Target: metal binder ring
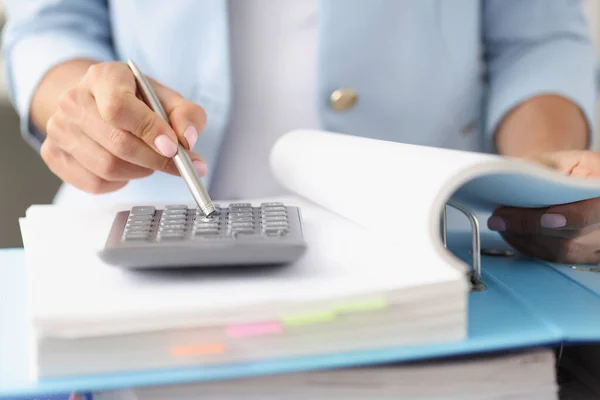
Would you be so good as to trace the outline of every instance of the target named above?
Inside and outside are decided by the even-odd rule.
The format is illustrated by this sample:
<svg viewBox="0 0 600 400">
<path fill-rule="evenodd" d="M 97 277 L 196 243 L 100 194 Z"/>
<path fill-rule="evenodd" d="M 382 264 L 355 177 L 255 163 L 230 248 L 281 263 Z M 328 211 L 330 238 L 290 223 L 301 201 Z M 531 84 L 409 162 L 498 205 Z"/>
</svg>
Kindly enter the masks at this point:
<svg viewBox="0 0 600 400">
<path fill-rule="evenodd" d="M 448 200 L 447 204 L 461 212 L 468 218 L 471 225 L 472 233 L 472 259 L 473 269 L 471 274 L 470 274 L 472 289 L 478 291 L 482 291 L 486 289 L 486 285 L 482 282 L 481 263 L 480 229 L 478 220 L 473 212 L 467 207 L 461 203 L 452 200 Z M 442 213 L 441 227 L 443 244 L 447 249 L 447 231 L 446 208 L 445 206 Z"/>
</svg>

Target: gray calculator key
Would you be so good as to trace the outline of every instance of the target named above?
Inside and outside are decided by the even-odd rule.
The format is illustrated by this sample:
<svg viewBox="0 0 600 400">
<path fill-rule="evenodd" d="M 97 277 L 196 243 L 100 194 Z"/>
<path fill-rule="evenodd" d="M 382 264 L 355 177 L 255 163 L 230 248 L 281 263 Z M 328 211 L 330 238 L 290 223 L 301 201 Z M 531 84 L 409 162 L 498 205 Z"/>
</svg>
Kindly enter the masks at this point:
<svg viewBox="0 0 600 400">
<path fill-rule="evenodd" d="M 254 218 L 250 216 L 246 216 L 242 217 L 233 217 L 229 218 L 228 222 L 230 223 L 235 222 L 253 222 L 254 220 Z"/>
<path fill-rule="evenodd" d="M 239 234 L 252 234 L 255 232 L 253 228 L 251 227 L 233 227 L 229 230 L 230 234 L 236 235 Z"/>
<path fill-rule="evenodd" d="M 261 209 L 264 214 L 264 212 L 279 211 L 286 211 L 286 208 L 283 206 L 268 206 L 266 207 L 262 207 Z"/>
<path fill-rule="evenodd" d="M 285 205 L 281 202 L 265 202 L 261 204 L 262 209 L 263 208 L 266 207 L 283 206 Z"/>
<path fill-rule="evenodd" d="M 229 206 L 230 210 L 232 208 L 250 208 L 252 207 L 251 203 L 231 203 Z"/>
<path fill-rule="evenodd" d="M 126 232 L 137 232 L 150 231 L 151 229 L 151 225 L 147 224 L 149 225 L 134 225 L 126 226 L 124 230 Z"/>
<path fill-rule="evenodd" d="M 287 216 L 264 216 L 262 219 L 263 221 L 268 223 L 269 222 L 282 221 L 286 221 L 288 220 Z"/>
<path fill-rule="evenodd" d="M 197 219 L 192 222 L 197 225 L 208 224 L 218 224 L 220 223 L 220 219 L 207 219 L 201 218 L 203 219 Z"/>
<path fill-rule="evenodd" d="M 217 223 L 202 223 L 200 224 L 194 224 L 194 229 L 217 229 L 219 228 L 219 224 Z"/>
<path fill-rule="evenodd" d="M 289 223 L 286 221 L 263 221 L 263 226 L 266 227 L 285 227 L 289 226 Z"/>
<path fill-rule="evenodd" d="M 210 235 L 217 235 L 219 230 L 215 229 L 201 228 L 203 229 L 197 229 L 193 231 L 193 232 L 195 236 Z"/>
<path fill-rule="evenodd" d="M 265 218 L 279 216 L 287 216 L 287 213 L 284 211 L 272 211 L 268 212 L 263 212 L 262 217 Z"/>
<path fill-rule="evenodd" d="M 229 214 L 229 218 L 238 217 L 251 217 L 253 216 L 252 212 L 230 212 Z"/>
<path fill-rule="evenodd" d="M 160 231 L 179 230 L 185 230 L 185 224 L 165 224 L 160 227 Z"/>
<path fill-rule="evenodd" d="M 220 218 L 216 217 L 209 217 L 201 216 L 197 216 L 195 220 L 196 223 L 208 223 L 217 222 L 221 219 Z"/>
<path fill-rule="evenodd" d="M 185 215 L 163 215 L 163 216 L 161 219 L 161 223 L 165 222 L 169 222 L 176 221 L 185 222 L 187 218 Z"/>
<path fill-rule="evenodd" d="M 250 207 L 231 207 L 229 210 L 230 213 L 247 212 L 252 212 L 252 208 Z"/>
<path fill-rule="evenodd" d="M 234 222 L 229 222 L 229 226 L 233 228 L 238 227 L 253 227 L 255 223 L 251 222 L 242 222 L 232 221 Z"/>
<path fill-rule="evenodd" d="M 185 235 L 183 231 L 163 231 L 165 232 L 160 232 L 159 237 L 161 239 L 179 238 L 183 238 Z"/>
<path fill-rule="evenodd" d="M 267 228 L 263 228 L 263 233 L 268 236 L 281 236 L 287 233 L 287 228 L 274 227 L 272 227 Z"/>
<path fill-rule="evenodd" d="M 151 220 L 137 221 L 133 220 L 135 221 L 127 221 L 126 223 L 126 227 L 137 226 L 146 226 L 150 227 L 152 223 L 152 221 Z"/>
<path fill-rule="evenodd" d="M 164 210 L 163 212 L 163 216 L 183 215 L 187 215 L 187 209 L 172 209 L 170 210 Z"/>
<path fill-rule="evenodd" d="M 186 210 L 188 209 L 186 205 L 167 205 L 164 209 L 165 211 L 172 210 Z"/>
<path fill-rule="evenodd" d="M 130 215 L 136 215 L 134 216 L 141 215 L 145 215 L 152 216 L 154 215 L 156 210 L 155 207 L 151 206 L 134 206 L 136 207 L 132 207 L 130 211 Z"/>
<path fill-rule="evenodd" d="M 147 240 L 149 237 L 149 232 L 137 232 L 133 233 L 126 233 L 124 234 L 122 239 L 125 241 L 129 241 L 136 240 L 136 241 L 143 240 Z"/>
<path fill-rule="evenodd" d="M 152 221 L 153 217 L 152 215 L 130 215 L 128 219 L 128 222 L 135 221 L 145 221 L 149 222 Z"/>
</svg>

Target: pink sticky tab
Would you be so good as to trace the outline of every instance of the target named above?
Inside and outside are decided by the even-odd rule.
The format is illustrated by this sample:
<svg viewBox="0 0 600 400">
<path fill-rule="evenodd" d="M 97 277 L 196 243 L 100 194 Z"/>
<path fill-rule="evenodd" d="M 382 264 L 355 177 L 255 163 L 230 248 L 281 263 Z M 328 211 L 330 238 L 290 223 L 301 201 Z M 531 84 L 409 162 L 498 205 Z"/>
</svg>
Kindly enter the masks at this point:
<svg viewBox="0 0 600 400">
<path fill-rule="evenodd" d="M 276 334 L 282 331 L 281 325 L 276 322 L 267 322 L 265 323 L 247 324 L 239 325 L 235 325 L 227 327 L 227 335 L 230 337 L 261 336 L 262 335 Z"/>
</svg>

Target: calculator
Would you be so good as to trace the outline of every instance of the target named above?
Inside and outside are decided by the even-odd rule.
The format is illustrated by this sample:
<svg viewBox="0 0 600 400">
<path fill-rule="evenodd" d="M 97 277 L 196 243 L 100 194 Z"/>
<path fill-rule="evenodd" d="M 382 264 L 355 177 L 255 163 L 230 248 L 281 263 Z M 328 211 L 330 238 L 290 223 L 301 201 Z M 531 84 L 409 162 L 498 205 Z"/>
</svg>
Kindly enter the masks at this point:
<svg viewBox="0 0 600 400">
<path fill-rule="evenodd" d="M 300 208 L 279 202 L 264 202 L 256 205 L 249 203 L 232 203 L 225 205 L 215 205 L 216 211 L 209 218 L 198 208 L 193 208 L 183 205 L 168 205 L 163 208 L 139 205 L 117 213 L 111 227 L 104 247 L 99 254 L 102 260 L 111 265 L 133 269 L 187 267 L 263 266 L 282 265 L 293 263 L 303 255 L 307 247 L 303 235 Z"/>
</svg>

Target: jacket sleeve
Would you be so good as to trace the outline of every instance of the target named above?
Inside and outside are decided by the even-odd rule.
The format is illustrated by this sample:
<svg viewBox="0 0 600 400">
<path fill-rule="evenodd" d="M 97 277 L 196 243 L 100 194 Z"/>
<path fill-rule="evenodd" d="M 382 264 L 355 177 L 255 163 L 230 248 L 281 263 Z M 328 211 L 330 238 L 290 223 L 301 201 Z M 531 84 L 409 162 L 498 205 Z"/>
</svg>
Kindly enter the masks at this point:
<svg viewBox="0 0 600 400">
<path fill-rule="evenodd" d="M 594 49 L 589 33 L 582 2 L 578 0 L 483 0 L 483 37 L 487 75 L 487 94 L 485 114 L 485 128 L 486 142 L 490 151 L 494 151 L 492 136 L 505 115 L 514 107 L 534 96 L 542 94 L 553 94 L 565 97 L 578 106 L 587 120 L 590 140 L 593 136 L 596 93 L 596 61 Z"/>
<path fill-rule="evenodd" d="M 114 53 L 112 48 L 108 6 L 105 0 L 4 0 L 6 16 L 6 24 L 3 31 L 2 42 L 6 81 L 10 99 L 21 120 L 21 133 L 27 142 L 38 152 L 44 137 L 34 130 L 30 121 L 29 111 L 32 96 L 40 81 L 47 72 L 61 62 L 76 58 L 86 58 L 102 61 L 114 60 Z"/>
</svg>

